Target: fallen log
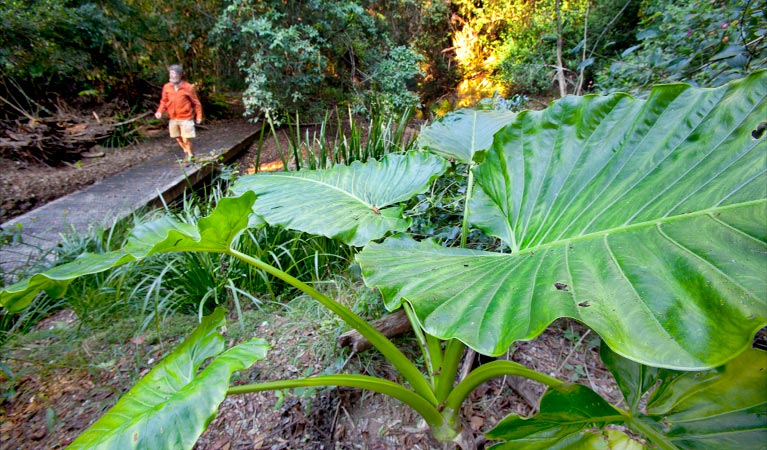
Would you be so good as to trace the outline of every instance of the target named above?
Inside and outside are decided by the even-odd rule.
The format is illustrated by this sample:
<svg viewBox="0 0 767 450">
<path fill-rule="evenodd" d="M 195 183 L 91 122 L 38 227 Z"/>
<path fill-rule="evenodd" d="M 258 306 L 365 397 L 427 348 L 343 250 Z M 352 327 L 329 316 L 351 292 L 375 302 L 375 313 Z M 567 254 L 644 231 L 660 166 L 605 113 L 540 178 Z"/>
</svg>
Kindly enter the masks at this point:
<svg viewBox="0 0 767 450">
<path fill-rule="evenodd" d="M 118 123 L 108 119 L 100 118 L 97 114 L 89 115 L 82 115 L 60 108 L 54 116 L 39 118 L 35 117 L 27 121 L 18 120 L 11 122 L 0 123 L 0 156 L 24 160 L 32 160 L 54 165 L 79 159 L 82 153 L 103 142 L 117 131 L 119 127 L 131 124 L 151 114 L 144 113 Z"/>
<path fill-rule="evenodd" d="M 372 322 L 370 324 L 388 338 L 398 336 L 412 330 L 411 325 L 404 310 L 400 309 L 394 313 L 385 316 Z M 342 347 L 349 347 L 353 353 L 359 353 L 372 347 L 372 344 L 356 330 L 352 330 L 340 335 L 337 339 L 338 345 Z"/>
</svg>

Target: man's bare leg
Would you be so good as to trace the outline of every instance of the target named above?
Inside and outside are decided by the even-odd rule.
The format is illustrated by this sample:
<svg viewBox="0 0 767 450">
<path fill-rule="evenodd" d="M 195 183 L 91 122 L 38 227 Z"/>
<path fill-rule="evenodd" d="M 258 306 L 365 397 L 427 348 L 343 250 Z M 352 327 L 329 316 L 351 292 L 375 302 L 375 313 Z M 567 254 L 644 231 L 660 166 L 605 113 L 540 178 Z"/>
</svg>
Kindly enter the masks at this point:
<svg viewBox="0 0 767 450">
<path fill-rule="evenodd" d="M 184 152 L 186 160 L 190 160 L 194 157 L 193 150 L 192 141 L 187 138 L 177 137 L 177 142 Z"/>
</svg>

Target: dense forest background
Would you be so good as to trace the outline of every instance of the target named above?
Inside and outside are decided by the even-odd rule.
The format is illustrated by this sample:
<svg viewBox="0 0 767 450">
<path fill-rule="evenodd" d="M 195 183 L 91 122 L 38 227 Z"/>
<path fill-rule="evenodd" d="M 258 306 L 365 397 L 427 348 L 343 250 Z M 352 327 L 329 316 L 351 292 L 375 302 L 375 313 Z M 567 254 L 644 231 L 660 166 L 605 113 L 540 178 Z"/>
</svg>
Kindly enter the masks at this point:
<svg viewBox="0 0 767 450">
<path fill-rule="evenodd" d="M 241 94 L 248 116 L 256 117 L 263 113 L 321 116 L 329 107 L 340 106 L 362 114 L 387 113 L 414 106 L 427 117 L 492 96 L 581 94 L 622 90 L 641 95 L 651 84 L 681 80 L 713 87 L 767 65 L 765 1 L 573 0 L 417 0 L 292 0 L 182 0 L 162 3 L 155 0 L 6 0 L 0 7 L 0 108 L 5 119 L 40 113 L 60 103 L 85 107 L 108 104 L 126 116 L 153 107 L 169 63 L 181 63 L 205 100 L 208 117 L 219 114 L 227 93 Z"/>
</svg>

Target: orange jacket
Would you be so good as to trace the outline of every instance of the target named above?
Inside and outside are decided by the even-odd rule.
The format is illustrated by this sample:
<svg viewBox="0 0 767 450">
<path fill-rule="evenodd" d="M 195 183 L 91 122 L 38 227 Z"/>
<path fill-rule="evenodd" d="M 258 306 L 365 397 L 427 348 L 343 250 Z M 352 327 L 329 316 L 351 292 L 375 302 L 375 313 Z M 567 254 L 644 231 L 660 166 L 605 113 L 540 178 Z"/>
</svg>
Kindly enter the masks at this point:
<svg viewBox="0 0 767 450">
<path fill-rule="evenodd" d="M 163 86 L 161 100 L 157 112 L 161 114 L 166 111 L 171 119 L 180 120 L 192 119 L 194 116 L 198 121 L 202 121 L 202 106 L 197 96 L 193 85 L 185 81 L 181 81 L 177 91 L 172 83 L 168 82 Z"/>
</svg>

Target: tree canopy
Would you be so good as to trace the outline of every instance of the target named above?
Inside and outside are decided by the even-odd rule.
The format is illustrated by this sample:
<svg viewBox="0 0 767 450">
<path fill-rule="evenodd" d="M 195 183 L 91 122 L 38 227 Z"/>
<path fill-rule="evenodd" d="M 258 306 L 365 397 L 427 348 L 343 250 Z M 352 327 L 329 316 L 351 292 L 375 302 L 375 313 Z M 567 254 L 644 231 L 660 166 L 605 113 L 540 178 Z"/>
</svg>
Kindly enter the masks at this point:
<svg viewBox="0 0 767 450">
<path fill-rule="evenodd" d="M 433 104 L 441 99 L 455 106 L 463 96 L 470 103 L 487 96 L 546 92 L 554 87 L 554 74 L 561 65 L 566 92 L 642 90 L 657 82 L 682 80 L 713 87 L 767 65 L 764 25 L 765 1 L 739 2 L 692 1 L 682 4 L 667 0 L 536 0 L 481 1 L 455 0 L 350 0 L 327 2 L 316 0 L 219 0 L 160 2 L 145 0 L 8 0 L 0 6 L 0 67 L 3 78 L 0 95 L 19 106 L 30 99 L 45 105 L 52 97 L 102 102 L 117 98 L 130 99 L 131 103 L 155 101 L 157 87 L 166 78 L 165 67 L 174 62 L 182 65 L 203 94 L 227 89 L 242 92 L 248 114 L 257 115 L 264 112 L 316 114 L 334 106 L 350 107 L 354 112 L 393 111 Z M 5 101 L 2 107 L 6 117 L 13 114 Z"/>
</svg>

